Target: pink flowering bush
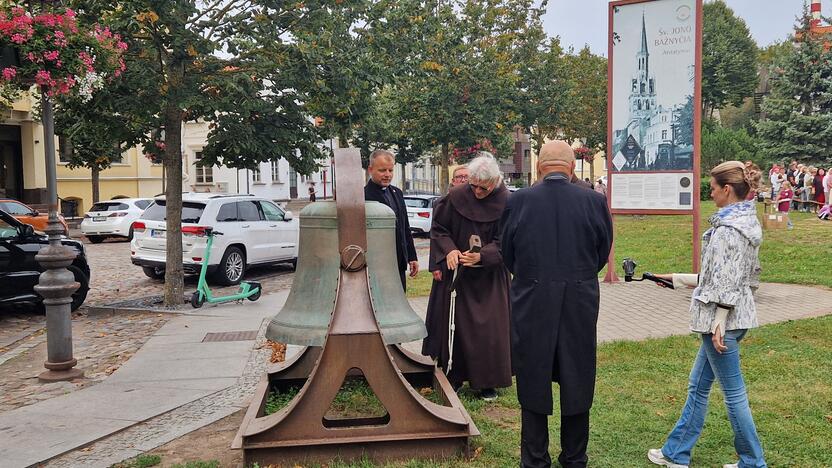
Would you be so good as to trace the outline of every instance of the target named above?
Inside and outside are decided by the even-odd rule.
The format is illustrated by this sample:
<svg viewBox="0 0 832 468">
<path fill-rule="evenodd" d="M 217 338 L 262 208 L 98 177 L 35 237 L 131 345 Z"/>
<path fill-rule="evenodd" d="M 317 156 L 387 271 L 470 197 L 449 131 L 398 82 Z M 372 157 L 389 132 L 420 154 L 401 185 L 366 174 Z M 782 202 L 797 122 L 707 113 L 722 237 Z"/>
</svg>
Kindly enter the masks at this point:
<svg viewBox="0 0 832 468">
<path fill-rule="evenodd" d="M 118 76 L 126 70 L 123 55 L 128 46 L 118 34 L 114 34 L 107 28 L 96 25 L 91 29 L 84 30 L 78 25 L 74 11 L 69 9 L 58 12 L 44 12 L 33 14 L 21 7 L 14 7 L 9 10 L 0 12 L 0 46 L 5 54 L 13 50 L 20 62 L 16 65 L 4 65 L 0 71 L 0 86 L 12 86 L 25 89 L 35 83 L 51 96 L 76 93 L 84 100 L 90 99 L 94 91 L 102 88 L 106 81 Z"/>
</svg>

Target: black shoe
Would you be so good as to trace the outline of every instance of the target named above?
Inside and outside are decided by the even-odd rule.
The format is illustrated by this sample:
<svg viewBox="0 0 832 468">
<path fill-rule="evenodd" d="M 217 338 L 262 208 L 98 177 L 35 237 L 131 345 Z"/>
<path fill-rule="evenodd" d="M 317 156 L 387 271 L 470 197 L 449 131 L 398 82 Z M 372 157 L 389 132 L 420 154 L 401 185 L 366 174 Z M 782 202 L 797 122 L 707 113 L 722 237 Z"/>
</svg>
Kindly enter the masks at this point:
<svg viewBox="0 0 832 468">
<path fill-rule="evenodd" d="M 488 389 L 484 389 L 480 390 L 480 398 L 486 401 L 492 401 L 497 399 L 498 395 L 497 391 L 493 388 L 486 388 Z"/>
</svg>

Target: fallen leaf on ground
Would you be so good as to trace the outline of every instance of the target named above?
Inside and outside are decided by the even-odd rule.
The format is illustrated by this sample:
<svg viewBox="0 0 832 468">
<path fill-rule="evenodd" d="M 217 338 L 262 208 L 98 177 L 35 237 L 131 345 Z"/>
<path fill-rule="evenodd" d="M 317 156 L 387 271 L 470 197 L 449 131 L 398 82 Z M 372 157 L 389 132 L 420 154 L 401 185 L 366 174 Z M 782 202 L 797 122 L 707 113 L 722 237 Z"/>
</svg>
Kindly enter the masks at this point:
<svg viewBox="0 0 832 468">
<path fill-rule="evenodd" d="M 270 362 L 273 363 L 283 362 L 285 360 L 286 346 L 285 344 L 272 341 L 273 340 L 267 340 L 265 345 L 272 349 L 272 353 L 270 357 Z"/>
<path fill-rule="evenodd" d="M 469 461 L 473 461 L 480 457 L 484 449 L 482 446 L 476 448 L 472 456 L 469 460 Z"/>
</svg>

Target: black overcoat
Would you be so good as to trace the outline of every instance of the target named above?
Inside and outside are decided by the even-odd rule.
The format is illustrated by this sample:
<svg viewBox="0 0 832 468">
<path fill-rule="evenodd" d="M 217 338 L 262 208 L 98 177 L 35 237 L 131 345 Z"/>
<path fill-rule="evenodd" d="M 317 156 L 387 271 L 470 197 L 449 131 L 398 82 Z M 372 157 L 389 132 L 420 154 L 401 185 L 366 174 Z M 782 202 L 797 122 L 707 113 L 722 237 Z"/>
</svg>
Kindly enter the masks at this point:
<svg viewBox="0 0 832 468">
<path fill-rule="evenodd" d="M 378 201 L 390 207 L 396 215 L 396 232 L 397 262 L 400 271 L 407 269 L 408 261 L 417 261 L 417 256 L 410 228 L 406 207 L 401 189 L 389 184 L 388 189 L 394 201 L 394 206 L 390 205 L 383 195 L 382 187 L 370 179 L 365 186 L 365 200 L 370 201 Z"/>
<path fill-rule="evenodd" d="M 605 197 L 561 178 L 544 181 L 530 188 L 515 192 L 509 200 L 503 217 L 502 250 L 504 262 L 513 275 L 510 293 L 512 310 L 511 317 L 512 364 L 517 377 L 518 400 L 523 408 L 539 414 L 552 414 L 553 403 L 551 381 L 560 383 L 561 415 L 574 415 L 588 411 L 592 404 L 596 370 L 596 329 L 599 307 L 599 291 L 598 274 L 607 262 L 612 240 L 612 224 Z"/>
</svg>

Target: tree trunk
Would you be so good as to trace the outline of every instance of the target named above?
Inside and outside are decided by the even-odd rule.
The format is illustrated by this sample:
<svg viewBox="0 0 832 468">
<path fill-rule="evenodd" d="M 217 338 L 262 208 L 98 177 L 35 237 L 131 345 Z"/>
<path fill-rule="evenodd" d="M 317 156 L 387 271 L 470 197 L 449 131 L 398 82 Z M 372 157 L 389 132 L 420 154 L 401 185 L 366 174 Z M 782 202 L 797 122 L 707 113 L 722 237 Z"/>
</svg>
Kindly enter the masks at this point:
<svg viewBox="0 0 832 468">
<path fill-rule="evenodd" d="M 177 102 L 168 101 L 164 109 L 165 143 L 164 163 L 166 180 L 165 194 L 166 202 L 166 260 L 164 298 L 164 305 L 169 306 L 175 306 L 183 303 L 184 291 L 184 280 L 181 226 L 182 208 L 182 184 L 183 166 L 181 150 L 181 139 L 182 113 Z M 172 97 L 176 95 L 175 88 L 181 86 L 184 73 L 183 64 L 171 64 L 168 68 L 170 88 L 169 92 Z"/>
<path fill-rule="evenodd" d="M 405 163 L 401 163 L 401 182 L 402 186 L 401 187 L 402 191 L 406 193 L 407 191 L 407 184 L 406 169 L 406 165 Z"/>
<path fill-rule="evenodd" d="M 440 162 L 440 175 L 439 186 L 440 192 L 443 196 L 448 193 L 449 183 L 449 169 L 450 159 L 449 155 L 450 151 L 450 143 L 443 143 L 441 147 Z"/>
<path fill-rule="evenodd" d="M 91 170 L 92 199 L 92 203 L 96 203 L 100 201 L 100 168 L 94 166 Z"/>
<path fill-rule="evenodd" d="M 349 145 L 348 137 L 348 133 L 346 129 L 340 129 L 338 132 L 338 144 L 339 148 L 347 148 L 351 145 Z"/>
<path fill-rule="evenodd" d="M 590 162 L 589 173 L 590 171 L 590 179 L 594 187 L 596 181 L 594 171 L 594 156 L 593 156 Z"/>
</svg>

